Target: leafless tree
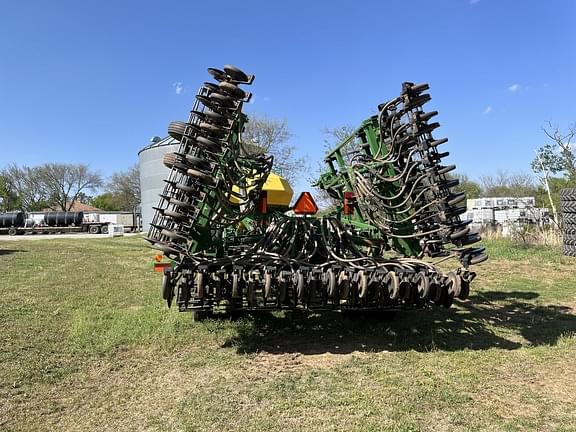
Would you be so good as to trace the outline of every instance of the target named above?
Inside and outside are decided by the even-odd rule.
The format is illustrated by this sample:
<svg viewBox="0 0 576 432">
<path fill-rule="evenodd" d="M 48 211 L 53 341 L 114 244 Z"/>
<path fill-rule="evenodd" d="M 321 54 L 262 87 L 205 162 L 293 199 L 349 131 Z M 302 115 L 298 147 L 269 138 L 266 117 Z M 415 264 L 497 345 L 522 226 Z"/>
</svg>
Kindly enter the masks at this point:
<svg viewBox="0 0 576 432">
<path fill-rule="evenodd" d="M 243 142 L 249 145 L 261 148 L 265 152 L 274 156 L 274 162 L 273 171 L 274 171 L 292 183 L 306 170 L 305 158 L 297 156 L 295 146 L 289 143 L 292 136 L 287 124 L 286 120 L 276 120 L 263 117 L 257 117 L 255 116 L 250 118 L 242 135 Z"/>
<path fill-rule="evenodd" d="M 70 211 L 82 192 L 90 190 L 95 190 L 102 185 L 102 176 L 97 172 L 91 171 L 87 165 L 81 164 L 48 163 L 38 167 L 42 186 L 49 200 L 54 206 L 63 211 Z"/>
<path fill-rule="evenodd" d="M 6 194 L 11 196 L 9 200 L 5 198 L 6 204 L 10 207 L 9 210 L 17 210 L 32 211 L 39 210 L 45 206 L 49 197 L 42 181 L 40 167 L 35 167 L 19 166 L 15 164 L 11 164 L 2 170 L 1 174 L 4 180 L 4 187 Z"/>
<path fill-rule="evenodd" d="M 537 189 L 532 175 L 524 173 L 509 173 L 506 171 L 500 170 L 494 175 L 488 175 L 480 177 L 480 180 L 482 184 L 482 195 L 488 197 L 515 197 L 532 196 L 536 195 Z"/>
<path fill-rule="evenodd" d="M 124 211 L 133 211 L 140 202 L 140 196 L 141 192 L 139 166 L 136 164 L 124 171 L 114 173 L 107 185 L 107 191 L 111 193 Z"/>
</svg>

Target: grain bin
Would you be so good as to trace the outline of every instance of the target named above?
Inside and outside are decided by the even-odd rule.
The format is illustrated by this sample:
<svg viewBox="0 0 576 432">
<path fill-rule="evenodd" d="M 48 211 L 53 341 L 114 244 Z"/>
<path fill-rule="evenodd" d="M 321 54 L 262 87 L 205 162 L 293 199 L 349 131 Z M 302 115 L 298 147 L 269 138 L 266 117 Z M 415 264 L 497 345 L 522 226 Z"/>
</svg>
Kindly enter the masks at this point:
<svg viewBox="0 0 576 432">
<path fill-rule="evenodd" d="M 163 180 L 169 176 L 169 170 L 163 163 L 163 156 L 169 152 L 176 152 L 179 147 L 179 141 L 169 137 L 162 139 L 158 137 L 154 137 L 149 145 L 145 147 L 138 153 L 139 159 L 139 164 L 141 191 L 142 230 L 147 233 L 154 213 L 153 206 L 157 206 L 159 199 L 159 195 L 163 192 L 165 184 Z"/>
</svg>

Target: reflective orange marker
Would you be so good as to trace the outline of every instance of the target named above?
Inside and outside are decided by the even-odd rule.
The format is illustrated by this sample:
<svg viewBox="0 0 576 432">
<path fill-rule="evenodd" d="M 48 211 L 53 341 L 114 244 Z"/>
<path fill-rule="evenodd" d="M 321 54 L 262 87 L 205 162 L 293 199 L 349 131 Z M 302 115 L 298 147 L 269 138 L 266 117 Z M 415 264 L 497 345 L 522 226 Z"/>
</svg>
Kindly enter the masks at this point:
<svg viewBox="0 0 576 432">
<path fill-rule="evenodd" d="M 311 215 L 317 213 L 318 208 L 312 196 L 309 192 L 302 192 L 295 204 L 293 210 L 295 214 L 304 215 Z"/>
</svg>

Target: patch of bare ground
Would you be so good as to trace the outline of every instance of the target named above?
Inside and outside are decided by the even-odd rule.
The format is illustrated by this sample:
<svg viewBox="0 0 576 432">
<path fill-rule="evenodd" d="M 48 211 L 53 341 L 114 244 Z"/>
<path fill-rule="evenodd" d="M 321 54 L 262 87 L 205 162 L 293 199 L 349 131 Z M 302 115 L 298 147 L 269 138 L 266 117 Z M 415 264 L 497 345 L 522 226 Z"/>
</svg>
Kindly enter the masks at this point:
<svg viewBox="0 0 576 432">
<path fill-rule="evenodd" d="M 290 374 L 308 368 L 331 368 L 351 360 L 353 357 L 362 358 L 366 358 L 370 353 L 358 351 L 339 353 L 329 352 L 310 354 L 305 354 L 298 352 L 280 353 L 260 352 L 252 357 L 245 367 L 248 372 L 252 372 L 258 375 L 271 375 Z"/>
</svg>

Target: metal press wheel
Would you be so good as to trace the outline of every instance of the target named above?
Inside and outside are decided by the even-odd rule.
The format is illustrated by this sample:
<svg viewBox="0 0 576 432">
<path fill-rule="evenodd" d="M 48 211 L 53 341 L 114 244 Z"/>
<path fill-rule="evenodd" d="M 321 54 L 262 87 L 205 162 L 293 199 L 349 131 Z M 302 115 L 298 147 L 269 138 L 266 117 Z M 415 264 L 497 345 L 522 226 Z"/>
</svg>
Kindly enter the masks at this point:
<svg viewBox="0 0 576 432">
<path fill-rule="evenodd" d="M 269 298 L 271 293 L 272 281 L 272 276 L 270 273 L 266 272 L 264 276 L 264 298 L 265 300 Z"/>
<path fill-rule="evenodd" d="M 305 279 L 303 273 L 299 271 L 297 271 L 295 278 L 297 298 L 300 302 L 303 302 L 305 295 Z"/>
<path fill-rule="evenodd" d="M 325 276 L 326 284 L 327 294 L 329 298 L 335 298 L 338 291 L 337 289 L 336 276 L 333 270 L 332 268 L 328 269 Z"/>
</svg>

